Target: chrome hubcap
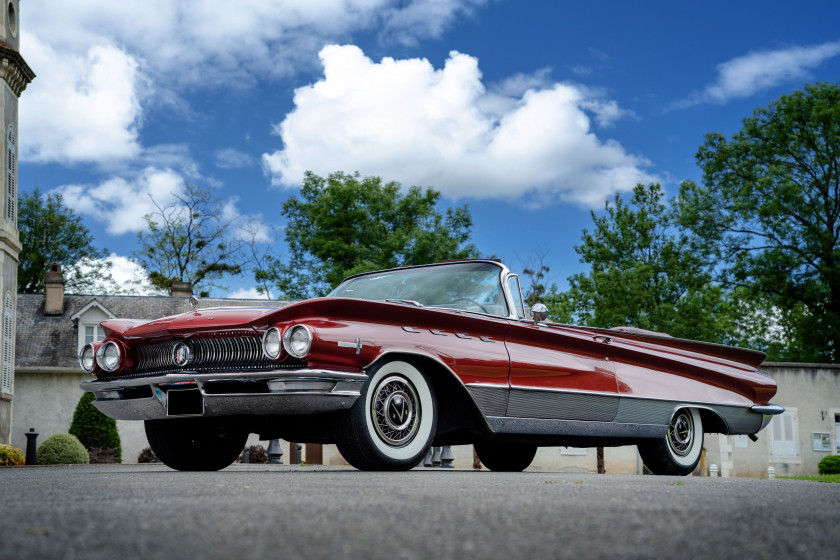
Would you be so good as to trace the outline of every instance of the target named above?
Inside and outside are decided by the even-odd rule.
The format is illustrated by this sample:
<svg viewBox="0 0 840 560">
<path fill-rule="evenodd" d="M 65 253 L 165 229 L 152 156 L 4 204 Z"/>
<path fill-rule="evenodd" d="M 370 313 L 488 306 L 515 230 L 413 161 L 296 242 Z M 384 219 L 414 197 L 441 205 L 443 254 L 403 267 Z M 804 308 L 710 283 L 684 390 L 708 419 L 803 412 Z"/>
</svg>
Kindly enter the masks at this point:
<svg viewBox="0 0 840 560">
<path fill-rule="evenodd" d="M 371 419 L 379 437 L 390 446 L 401 447 L 409 444 L 416 434 L 419 423 L 420 414 L 418 397 L 413 385 L 401 376 L 391 376 L 383 379 L 375 388 L 371 402 Z"/>
<path fill-rule="evenodd" d="M 669 446 L 676 455 L 683 456 L 687 456 L 691 449 L 694 435 L 694 423 L 690 412 L 686 410 L 680 410 L 672 420 L 669 428 L 668 437 Z"/>
</svg>

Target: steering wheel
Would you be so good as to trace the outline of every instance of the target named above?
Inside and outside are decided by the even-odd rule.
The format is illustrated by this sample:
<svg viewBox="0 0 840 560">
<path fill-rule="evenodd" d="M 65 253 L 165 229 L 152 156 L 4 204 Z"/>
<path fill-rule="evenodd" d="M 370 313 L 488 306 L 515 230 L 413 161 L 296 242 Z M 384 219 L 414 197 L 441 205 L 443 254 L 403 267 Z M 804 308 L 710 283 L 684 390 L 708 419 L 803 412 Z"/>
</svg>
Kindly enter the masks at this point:
<svg viewBox="0 0 840 560">
<path fill-rule="evenodd" d="M 464 297 L 460 297 L 451 301 L 450 303 L 454 303 L 462 301 L 465 301 L 473 304 L 480 308 L 482 312 L 489 314 L 489 311 L 480 303 L 473 299 Z"/>
</svg>

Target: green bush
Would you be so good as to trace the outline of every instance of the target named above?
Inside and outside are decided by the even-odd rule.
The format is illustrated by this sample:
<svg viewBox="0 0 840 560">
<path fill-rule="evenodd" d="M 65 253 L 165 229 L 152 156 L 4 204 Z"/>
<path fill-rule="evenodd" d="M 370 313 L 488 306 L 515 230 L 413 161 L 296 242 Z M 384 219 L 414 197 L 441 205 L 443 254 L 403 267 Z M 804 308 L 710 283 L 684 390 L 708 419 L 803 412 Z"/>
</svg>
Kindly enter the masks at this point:
<svg viewBox="0 0 840 560">
<path fill-rule="evenodd" d="M 77 437 L 87 450 L 101 449 L 110 450 L 115 460 L 108 462 L 121 462 L 121 444 L 115 420 L 106 416 L 97 409 L 93 404 L 95 397 L 94 393 L 86 392 L 80 398 L 74 413 L 70 428 L 69 433 Z"/>
<path fill-rule="evenodd" d="M 87 450 L 75 436 L 65 433 L 59 433 L 51 436 L 44 441 L 37 449 L 37 456 L 38 464 L 46 465 L 67 464 L 89 464 L 89 456 Z"/>
<path fill-rule="evenodd" d="M 819 474 L 840 474 L 840 455 L 829 455 L 820 460 L 818 464 L 818 470 Z"/>
<path fill-rule="evenodd" d="M 0 466 L 16 466 L 23 465 L 25 461 L 22 450 L 18 448 L 14 448 L 10 445 L 6 444 L 0 444 Z"/>
</svg>

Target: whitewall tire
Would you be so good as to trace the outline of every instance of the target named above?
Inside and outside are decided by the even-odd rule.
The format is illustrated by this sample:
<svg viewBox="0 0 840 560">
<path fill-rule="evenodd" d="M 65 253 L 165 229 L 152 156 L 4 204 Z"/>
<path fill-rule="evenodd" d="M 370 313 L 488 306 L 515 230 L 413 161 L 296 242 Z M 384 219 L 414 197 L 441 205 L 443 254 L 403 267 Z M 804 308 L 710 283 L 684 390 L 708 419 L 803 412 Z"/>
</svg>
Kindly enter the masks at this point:
<svg viewBox="0 0 840 560">
<path fill-rule="evenodd" d="M 406 361 L 394 360 L 381 363 L 372 370 L 359 398 L 347 415 L 339 420 L 336 430 L 336 443 L 344 458 L 352 465 L 362 470 L 407 470 L 417 465 L 427 453 L 435 433 L 437 414 L 433 389 L 422 372 Z"/>
<path fill-rule="evenodd" d="M 699 462 L 702 453 L 704 437 L 701 415 L 697 408 L 679 408 L 672 417 L 666 437 L 639 444 L 639 452 L 645 465 L 655 474 L 670 475 L 687 475 L 693 472 Z"/>
</svg>

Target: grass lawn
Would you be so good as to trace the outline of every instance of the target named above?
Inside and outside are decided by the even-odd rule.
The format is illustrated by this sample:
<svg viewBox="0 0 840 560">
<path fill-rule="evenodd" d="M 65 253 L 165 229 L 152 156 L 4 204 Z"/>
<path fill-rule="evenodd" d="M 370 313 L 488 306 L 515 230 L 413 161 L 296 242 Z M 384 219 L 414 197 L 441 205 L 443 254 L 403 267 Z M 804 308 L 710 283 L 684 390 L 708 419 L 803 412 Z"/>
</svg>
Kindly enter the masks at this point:
<svg viewBox="0 0 840 560">
<path fill-rule="evenodd" d="M 779 476 L 776 478 L 784 479 L 788 479 L 808 481 L 822 482 L 835 483 L 840 483 L 840 474 L 827 474 L 825 475 L 799 476 Z"/>
</svg>

